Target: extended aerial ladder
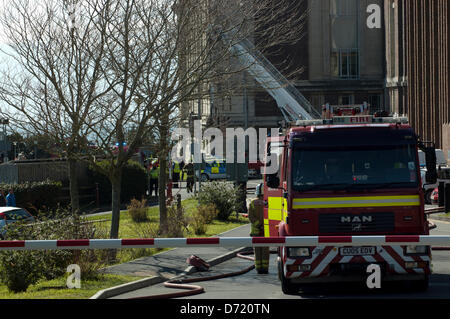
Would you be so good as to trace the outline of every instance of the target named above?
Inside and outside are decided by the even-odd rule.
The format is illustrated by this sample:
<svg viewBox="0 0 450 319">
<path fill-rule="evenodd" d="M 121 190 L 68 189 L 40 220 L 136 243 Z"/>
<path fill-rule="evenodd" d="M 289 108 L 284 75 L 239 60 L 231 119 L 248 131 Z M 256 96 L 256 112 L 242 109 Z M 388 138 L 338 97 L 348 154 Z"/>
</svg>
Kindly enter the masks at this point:
<svg viewBox="0 0 450 319">
<path fill-rule="evenodd" d="M 275 66 L 247 39 L 244 39 L 230 44 L 230 48 L 235 54 L 248 73 L 253 76 L 256 81 L 274 98 L 278 106 L 281 111 L 286 122 L 294 122 L 301 119 L 305 120 L 320 119 L 321 115 L 297 89 L 290 81 L 283 76 Z M 229 43 L 231 41 L 226 34 L 222 34 L 222 38 L 226 39 Z"/>
</svg>

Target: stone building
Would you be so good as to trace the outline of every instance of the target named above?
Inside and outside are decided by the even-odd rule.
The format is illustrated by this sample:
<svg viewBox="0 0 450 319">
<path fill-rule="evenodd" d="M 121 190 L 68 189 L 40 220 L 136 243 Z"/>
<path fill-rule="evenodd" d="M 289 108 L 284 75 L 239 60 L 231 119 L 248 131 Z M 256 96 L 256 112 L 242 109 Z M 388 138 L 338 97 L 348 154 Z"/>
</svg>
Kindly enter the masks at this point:
<svg viewBox="0 0 450 319">
<path fill-rule="evenodd" d="M 302 0 L 302 10 L 307 13 L 302 29 L 302 37 L 296 43 L 278 49 L 277 53 L 267 57 L 297 88 L 317 110 L 325 103 L 336 104 L 360 104 L 368 101 L 374 110 L 381 110 L 385 108 L 384 82 L 385 70 L 384 29 L 371 29 L 367 27 L 367 6 L 374 3 L 383 6 L 383 0 Z M 241 72 L 232 79 L 238 89 L 230 95 L 213 94 L 221 88 L 211 86 L 209 98 L 192 102 L 184 114 L 190 113 L 194 118 L 201 117 L 205 125 L 211 119 L 210 124 L 219 122 L 224 125 L 234 127 L 277 127 L 279 121 L 283 119 L 274 99 L 246 72 Z"/>
<path fill-rule="evenodd" d="M 435 142 L 437 147 L 444 149 L 446 155 L 450 151 L 449 68 L 449 24 L 450 4 L 449 0 L 385 0 L 384 4 L 386 27 L 386 63 L 387 67 L 386 82 L 386 88 L 388 99 L 388 106 L 394 111 L 408 116 L 411 124 L 423 140 Z"/>
</svg>

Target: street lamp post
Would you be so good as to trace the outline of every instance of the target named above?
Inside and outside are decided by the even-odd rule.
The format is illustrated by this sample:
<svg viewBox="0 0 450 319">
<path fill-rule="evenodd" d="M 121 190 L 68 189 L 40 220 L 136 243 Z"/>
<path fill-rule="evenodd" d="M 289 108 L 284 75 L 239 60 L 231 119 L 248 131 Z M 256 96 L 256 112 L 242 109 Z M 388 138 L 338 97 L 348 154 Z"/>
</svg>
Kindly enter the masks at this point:
<svg viewBox="0 0 450 319">
<path fill-rule="evenodd" d="M 198 120 L 202 118 L 197 114 L 192 114 L 191 112 L 189 119 L 189 124 L 191 136 L 191 156 L 194 160 L 193 159 L 194 171 L 194 194 L 198 193 L 197 192 L 197 186 L 196 188 L 197 180 L 197 171 L 198 173 L 199 187 L 200 189 L 201 181 L 201 165 L 198 163 L 196 163 L 200 165 L 196 165 L 195 160 L 195 143 L 197 143 L 200 141 L 195 141 L 194 134 L 195 136 L 194 123 L 195 125 L 195 120 Z"/>
<path fill-rule="evenodd" d="M 16 153 L 16 148 L 17 142 L 13 142 L 14 148 L 14 154 L 13 152 L 14 156 L 14 160 L 16 160 L 16 156 L 17 158 Z"/>
<path fill-rule="evenodd" d="M 9 123 L 9 119 L 7 118 L 0 118 L 0 124 L 4 125 L 3 126 L 3 139 L 4 151 L 6 156 L 4 157 L 6 161 L 7 155 L 7 149 L 6 132 L 6 125 L 10 124 Z"/>
</svg>

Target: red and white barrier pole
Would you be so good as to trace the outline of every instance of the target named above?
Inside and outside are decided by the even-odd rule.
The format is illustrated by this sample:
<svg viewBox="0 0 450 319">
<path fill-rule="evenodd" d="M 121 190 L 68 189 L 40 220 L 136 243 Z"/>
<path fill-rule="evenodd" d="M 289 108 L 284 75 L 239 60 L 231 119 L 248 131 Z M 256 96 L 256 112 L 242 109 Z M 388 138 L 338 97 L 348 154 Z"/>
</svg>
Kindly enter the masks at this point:
<svg viewBox="0 0 450 319">
<path fill-rule="evenodd" d="M 406 235 L 402 236 L 396 235 L 389 235 L 385 236 L 312 236 L 266 237 L 220 237 L 198 238 L 160 238 L 138 239 L 91 239 L 69 240 L 44 240 L 0 241 L 0 250 L 46 250 L 69 249 L 113 249 L 136 248 L 160 248 L 193 247 L 272 247 L 287 246 L 291 247 L 306 246 L 365 246 L 370 245 L 374 246 L 387 245 L 423 245 L 441 247 L 445 247 L 450 246 L 450 235 Z"/>
</svg>

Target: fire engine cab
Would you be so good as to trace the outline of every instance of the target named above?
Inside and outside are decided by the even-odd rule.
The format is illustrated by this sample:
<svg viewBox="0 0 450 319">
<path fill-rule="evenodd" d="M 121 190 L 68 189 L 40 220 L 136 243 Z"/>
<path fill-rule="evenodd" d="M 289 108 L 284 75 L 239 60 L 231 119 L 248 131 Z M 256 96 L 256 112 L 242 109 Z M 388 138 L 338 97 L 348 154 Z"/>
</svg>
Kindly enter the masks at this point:
<svg viewBox="0 0 450 319">
<path fill-rule="evenodd" d="M 429 235 L 429 228 L 424 209 L 424 202 L 418 154 L 419 147 L 426 153 L 428 170 L 427 183 L 436 178 L 434 145 L 428 146 L 420 141 L 414 131 L 408 124 L 407 118 L 380 113 L 372 115 L 365 104 L 356 106 L 323 106 L 322 119 L 300 120 L 279 136 L 268 138 L 266 148 L 266 168 L 275 162 L 278 166 L 276 173 L 264 175 L 264 224 L 266 237 L 281 236 Z M 357 281 L 367 282 L 367 267 L 372 263 L 380 266 L 383 281 L 409 281 L 412 286 L 418 289 L 427 289 L 430 270 L 431 254 L 430 247 L 418 245 L 402 246 L 356 246 L 336 247 L 324 245 L 309 247 L 279 247 L 277 260 L 279 277 L 283 293 L 296 293 L 301 284 L 324 282 Z"/>
</svg>

